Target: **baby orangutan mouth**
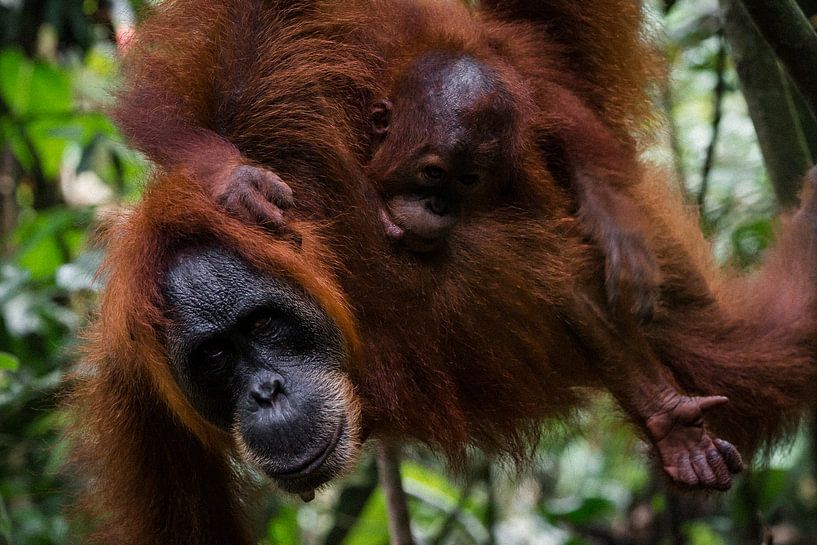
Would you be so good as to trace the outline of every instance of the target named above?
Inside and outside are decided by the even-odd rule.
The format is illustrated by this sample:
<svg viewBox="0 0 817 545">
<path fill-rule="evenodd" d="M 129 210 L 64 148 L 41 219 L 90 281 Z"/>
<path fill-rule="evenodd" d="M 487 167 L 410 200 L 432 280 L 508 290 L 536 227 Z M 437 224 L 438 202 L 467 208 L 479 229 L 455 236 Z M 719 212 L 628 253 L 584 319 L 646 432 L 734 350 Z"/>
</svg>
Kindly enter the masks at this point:
<svg viewBox="0 0 817 545">
<path fill-rule="evenodd" d="M 448 235 L 457 222 L 457 206 L 445 197 L 440 195 L 403 194 L 392 196 L 380 210 L 380 218 L 388 238 L 396 242 L 400 242 L 412 251 L 420 253 L 435 251 L 445 243 Z"/>
</svg>

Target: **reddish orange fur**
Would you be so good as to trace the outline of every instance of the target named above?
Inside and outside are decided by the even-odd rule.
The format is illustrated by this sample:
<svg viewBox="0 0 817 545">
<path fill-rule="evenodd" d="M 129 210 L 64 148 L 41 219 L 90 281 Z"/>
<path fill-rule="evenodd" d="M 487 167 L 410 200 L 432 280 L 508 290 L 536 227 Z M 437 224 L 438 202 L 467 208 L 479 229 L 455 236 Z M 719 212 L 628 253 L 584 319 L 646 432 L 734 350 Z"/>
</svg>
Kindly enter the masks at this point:
<svg viewBox="0 0 817 545">
<path fill-rule="evenodd" d="M 486 44 L 519 62 L 518 70 L 532 79 L 567 78 L 592 102 L 626 141 L 652 113 L 643 90 L 648 81 L 649 52 L 638 39 L 640 12 L 629 0 L 549 1 L 558 34 L 548 37 L 527 24 L 498 21 L 448 2 L 328 2 L 284 12 L 274 0 L 208 2 L 191 0 L 166 3 L 140 33 L 119 119 L 133 141 L 167 169 L 153 180 L 141 205 L 115 229 L 107 262 L 108 284 L 72 398 L 79 466 L 93 476 L 86 499 L 90 511 L 102 517 L 97 543 L 245 543 L 236 480 L 227 463 L 231 443 L 194 414 L 170 378 L 159 338 L 163 320 L 160 287 L 165 264 L 178 244 L 213 236 L 267 272 L 296 280 L 342 328 L 350 348 L 349 368 L 372 433 L 426 442 L 460 461 L 471 444 L 490 452 L 524 456 L 544 417 L 564 416 L 581 403 L 586 385 L 638 393 L 638 386 L 604 369 L 627 369 L 635 341 L 606 334 L 590 345 L 583 340 L 603 328 L 589 315 L 575 312 L 577 293 L 602 309 L 603 259 L 580 235 L 570 194 L 556 184 L 534 145 L 519 150 L 520 179 L 503 201 L 451 235 L 449 255 L 426 263 L 395 253 L 381 231 L 360 165 L 367 104 L 382 93 L 392 74 L 421 51 L 445 47 L 481 55 Z M 803 403 L 815 395 L 814 310 L 817 220 L 806 216 L 782 226 L 779 246 L 760 278 L 722 283 L 718 272 L 701 257 L 706 249 L 693 220 L 681 217 L 679 200 L 651 177 L 634 176 L 663 276 L 661 306 L 645 338 L 680 385 L 691 394 L 726 394 L 732 402 L 711 415 L 720 434 L 748 450 L 791 429 Z M 218 212 L 205 180 L 221 159 L 262 163 L 281 175 L 296 191 L 289 222 L 303 235 L 303 251 Z M 534 112 L 524 134 L 530 143 L 538 119 Z M 580 69 L 570 71 L 573 54 Z"/>
<path fill-rule="evenodd" d="M 103 518 L 95 543 L 241 543 L 245 524 L 239 513 L 238 480 L 229 465 L 229 457 L 236 455 L 233 438 L 198 417 L 171 376 L 164 351 L 158 339 L 164 322 L 159 280 L 176 248 L 203 237 L 224 241 L 260 269 L 279 277 L 291 278 L 323 307 L 343 333 L 350 358 L 360 358 L 360 349 L 353 317 L 332 276 L 329 254 L 313 224 L 296 225 L 308 238 L 297 253 L 289 243 L 272 240 L 261 229 L 249 229 L 237 220 L 213 210 L 211 197 L 201 186 L 183 175 L 167 175 L 146 190 L 143 204 L 110 229 L 108 262 L 102 274 L 107 282 L 98 319 L 87 333 L 85 358 L 75 375 L 71 406 L 73 414 L 72 434 L 85 440 L 76 444 L 76 464 L 100 479 L 85 500 L 88 509 Z M 172 468 L 178 461 L 184 468 Z"/>
</svg>

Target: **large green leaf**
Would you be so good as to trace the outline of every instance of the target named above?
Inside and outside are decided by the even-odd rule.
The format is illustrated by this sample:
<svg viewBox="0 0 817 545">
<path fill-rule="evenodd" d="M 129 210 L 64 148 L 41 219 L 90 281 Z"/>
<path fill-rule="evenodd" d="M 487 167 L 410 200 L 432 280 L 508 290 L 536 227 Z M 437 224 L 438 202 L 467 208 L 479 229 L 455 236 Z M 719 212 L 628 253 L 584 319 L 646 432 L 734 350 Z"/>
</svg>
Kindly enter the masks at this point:
<svg viewBox="0 0 817 545">
<path fill-rule="evenodd" d="M 347 536 L 343 542 L 343 545 L 389 545 L 388 515 L 382 490 L 378 489 L 369 499 L 361 515 L 357 520 Z"/>
<path fill-rule="evenodd" d="M 286 504 L 282 504 L 275 514 L 270 520 L 267 527 L 267 540 L 272 544 L 300 543 L 300 530 L 298 525 L 297 516 L 298 511 L 295 507 Z"/>
<path fill-rule="evenodd" d="M 22 224 L 15 234 L 15 240 L 19 245 L 15 256 L 17 264 L 31 273 L 31 278 L 35 280 L 51 280 L 60 266 L 74 258 L 73 254 L 81 245 L 84 236 L 83 231 L 90 219 L 89 211 L 59 208 L 36 214 Z"/>
<path fill-rule="evenodd" d="M 22 51 L 16 48 L 11 48 L 0 51 L 0 89 L 0 98 L 16 116 L 21 116 L 28 112 L 29 92 L 33 70 L 33 66 L 25 57 Z"/>
<path fill-rule="evenodd" d="M 0 51 L 0 95 L 17 119 L 25 120 L 31 116 L 47 114 L 69 114 L 73 107 L 70 73 L 65 70 L 42 61 L 34 61 L 27 59 L 19 49 L 14 48 Z"/>
<path fill-rule="evenodd" d="M 35 62 L 33 70 L 29 92 L 29 102 L 28 113 L 33 116 L 47 114 L 70 114 L 73 108 L 73 101 L 70 75 L 68 71 L 43 62 Z"/>
<path fill-rule="evenodd" d="M 0 352 L 0 371 L 16 371 L 19 367 L 19 359 L 15 356 L 7 352 Z"/>
<path fill-rule="evenodd" d="M 33 168 L 34 162 L 34 155 L 25 140 L 25 135 L 20 125 L 15 123 L 9 117 L 0 117 L 0 142 L 7 142 L 13 154 L 24 170 L 29 171 Z"/>
</svg>

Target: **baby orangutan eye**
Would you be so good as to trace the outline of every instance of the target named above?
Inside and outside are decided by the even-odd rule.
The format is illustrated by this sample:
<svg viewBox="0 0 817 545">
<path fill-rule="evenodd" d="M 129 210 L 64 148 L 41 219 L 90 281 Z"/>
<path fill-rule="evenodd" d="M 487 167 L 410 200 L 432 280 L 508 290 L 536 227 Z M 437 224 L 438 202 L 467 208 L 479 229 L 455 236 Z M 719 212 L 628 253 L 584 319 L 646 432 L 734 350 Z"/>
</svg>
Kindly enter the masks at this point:
<svg viewBox="0 0 817 545">
<path fill-rule="evenodd" d="M 459 179 L 460 183 L 465 186 L 469 187 L 478 184 L 480 180 L 480 176 L 477 174 L 470 174 L 466 175 L 462 175 Z"/>
<path fill-rule="evenodd" d="M 440 167 L 435 165 L 430 165 L 423 168 L 423 173 L 425 177 L 431 180 L 439 180 L 443 179 L 446 175 L 446 171 Z"/>
</svg>

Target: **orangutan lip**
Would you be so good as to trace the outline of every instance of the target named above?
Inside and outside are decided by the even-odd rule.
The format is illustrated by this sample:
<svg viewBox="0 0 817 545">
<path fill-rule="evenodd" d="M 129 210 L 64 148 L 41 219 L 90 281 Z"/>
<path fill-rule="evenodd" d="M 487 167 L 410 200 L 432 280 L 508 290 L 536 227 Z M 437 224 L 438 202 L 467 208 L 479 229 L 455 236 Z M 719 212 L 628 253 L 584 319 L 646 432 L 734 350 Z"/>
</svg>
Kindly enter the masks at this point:
<svg viewBox="0 0 817 545">
<path fill-rule="evenodd" d="M 324 449 L 317 454 L 313 459 L 305 462 L 295 469 L 285 472 L 273 474 L 275 478 L 286 480 L 291 479 L 296 479 L 310 474 L 320 467 L 326 459 L 335 449 L 339 442 L 346 424 L 344 417 L 339 424 L 332 437 Z"/>
<path fill-rule="evenodd" d="M 394 242 L 403 242 L 411 251 L 419 253 L 426 253 L 436 250 L 440 245 L 441 239 L 423 237 L 409 231 L 408 232 L 393 220 L 386 206 L 381 206 L 379 213 L 381 221 L 384 225 L 387 237 Z"/>
<path fill-rule="evenodd" d="M 393 221 L 386 207 L 382 206 L 380 209 L 380 218 L 385 228 L 387 237 L 393 240 L 400 240 L 405 234 L 404 228 L 402 228 Z"/>
</svg>

